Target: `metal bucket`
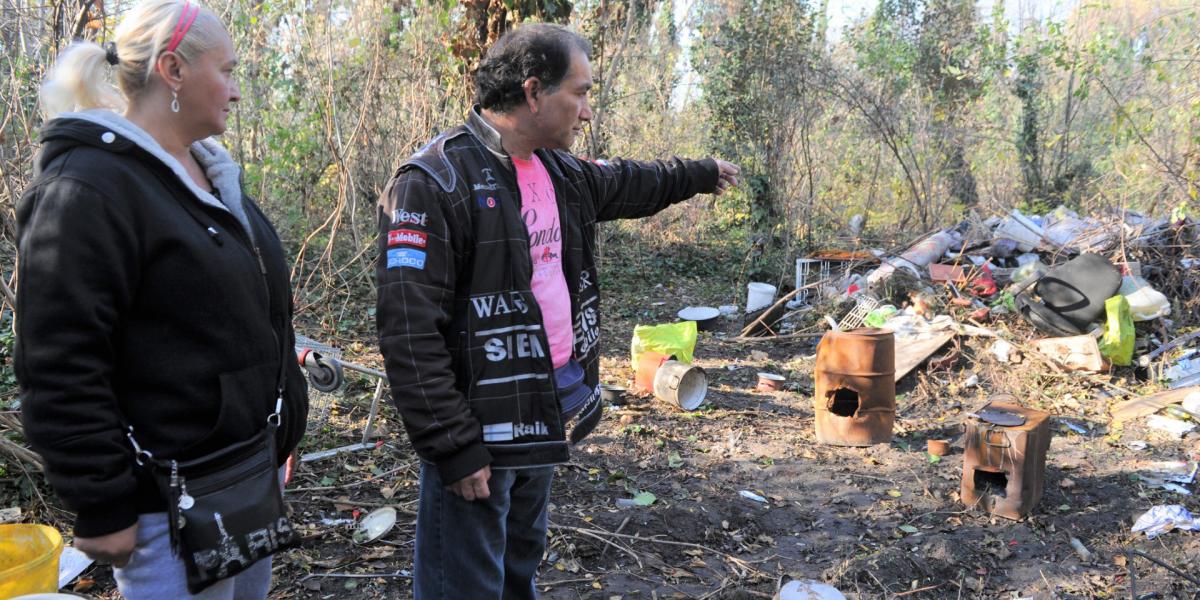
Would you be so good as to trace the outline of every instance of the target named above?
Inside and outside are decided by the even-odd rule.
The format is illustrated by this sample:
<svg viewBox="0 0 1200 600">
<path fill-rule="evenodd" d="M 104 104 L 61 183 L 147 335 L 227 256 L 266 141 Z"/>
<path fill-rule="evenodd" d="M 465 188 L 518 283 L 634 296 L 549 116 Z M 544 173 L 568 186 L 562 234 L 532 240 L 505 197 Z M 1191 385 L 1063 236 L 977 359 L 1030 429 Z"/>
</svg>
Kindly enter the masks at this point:
<svg viewBox="0 0 1200 600">
<path fill-rule="evenodd" d="M 660 399 L 673 404 L 686 411 L 691 411 L 696 409 L 702 404 L 707 392 L 707 378 L 703 369 L 686 363 L 670 360 L 662 364 L 655 374 L 653 386 L 654 395 Z"/>
<path fill-rule="evenodd" d="M 832 331 L 825 334 L 818 346 L 814 375 L 815 381 L 814 402 L 816 437 L 820 443 L 845 446 L 863 446 L 891 442 L 895 416 L 895 355 L 894 338 L 891 331 L 877 328 L 863 328 L 842 332 Z"/>
</svg>

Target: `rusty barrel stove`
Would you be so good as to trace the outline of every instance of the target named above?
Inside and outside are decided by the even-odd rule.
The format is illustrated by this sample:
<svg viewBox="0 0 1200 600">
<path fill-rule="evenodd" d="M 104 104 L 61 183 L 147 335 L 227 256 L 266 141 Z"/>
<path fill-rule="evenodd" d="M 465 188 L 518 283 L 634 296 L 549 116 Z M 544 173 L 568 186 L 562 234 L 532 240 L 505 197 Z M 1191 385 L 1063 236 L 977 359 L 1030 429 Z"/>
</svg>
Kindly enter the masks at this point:
<svg viewBox="0 0 1200 600">
<path fill-rule="evenodd" d="M 895 345 L 892 331 L 875 328 L 863 328 L 844 332 L 832 331 L 825 334 L 818 346 L 814 373 L 815 381 L 814 403 L 816 436 L 819 443 L 843 446 L 865 446 L 891 442 L 896 410 L 895 399 Z"/>
<path fill-rule="evenodd" d="M 1020 520 L 1030 513 L 1042 497 L 1046 459 L 1051 440 L 1048 413 L 1026 408 L 1017 404 L 1013 395 L 997 394 L 979 413 L 979 417 L 968 420 L 965 424 L 965 444 L 960 496 L 965 504 L 1008 519 Z"/>
</svg>

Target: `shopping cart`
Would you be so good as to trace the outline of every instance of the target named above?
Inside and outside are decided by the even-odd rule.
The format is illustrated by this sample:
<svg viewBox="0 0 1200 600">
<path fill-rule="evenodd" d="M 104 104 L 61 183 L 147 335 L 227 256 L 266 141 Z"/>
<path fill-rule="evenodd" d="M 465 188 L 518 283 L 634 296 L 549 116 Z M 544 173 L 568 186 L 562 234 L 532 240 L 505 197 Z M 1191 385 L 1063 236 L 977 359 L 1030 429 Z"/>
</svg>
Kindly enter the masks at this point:
<svg viewBox="0 0 1200 600">
<path fill-rule="evenodd" d="M 384 372 L 343 360 L 341 351 L 334 347 L 304 336 L 296 334 L 295 349 L 297 360 L 308 376 L 310 384 L 316 390 L 323 393 L 331 393 L 342 387 L 345 383 L 344 370 L 350 370 L 376 378 L 375 390 L 371 401 L 367 419 L 360 442 L 326 450 L 308 453 L 301 456 L 301 462 L 307 462 L 322 459 L 344 452 L 357 451 L 376 447 L 375 443 L 369 441 L 384 393 L 387 377 Z"/>
</svg>

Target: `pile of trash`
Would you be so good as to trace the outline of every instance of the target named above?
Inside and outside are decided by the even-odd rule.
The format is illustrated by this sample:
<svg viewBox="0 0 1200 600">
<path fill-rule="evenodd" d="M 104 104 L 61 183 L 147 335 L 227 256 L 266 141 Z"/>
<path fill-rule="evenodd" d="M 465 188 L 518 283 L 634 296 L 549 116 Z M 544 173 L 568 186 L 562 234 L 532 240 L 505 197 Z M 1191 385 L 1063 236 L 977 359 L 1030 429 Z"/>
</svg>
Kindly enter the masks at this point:
<svg viewBox="0 0 1200 600">
<path fill-rule="evenodd" d="M 897 382 L 959 336 L 992 338 L 988 351 L 1001 363 L 1018 360 L 1030 353 L 1055 372 L 1119 373 L 1165 391 L 1113 406 L 1113 422 L 1153 415 L 1150 425 L 1182 436 L 1200 425 L 1200 263 L 1200 224 L 1181 207 L 1168 216 L 1156 218 L 1129 211 L 1086 217 L 1061 207 L 1045 215 L 1027 215 L 1017 210 L 984 220 L 974 215 L 955 226 L 929 233 L 897 251 L 828 250 L 796 258 L 795 287 L 786 286 L 781 296 L 770 283 L 750 282 L 740 338 L 820 337 L 827 331 L 848 331 L 864 327 L 886 328 L 895 334 Z M 703 317 L 735 319 L 735 307 L 719 307 Z"/>
<path fill-rule="evenodd" d="M 812 392 L 816 441 L 833 446 L 864 446 L 891 442 L 895 426 L 897 382 L 924 364 L 931 371 L 949 369 L 964 353 L 957 336 L 975 337 L 974 355 L 989 354 L 1000 364 L 1027 363 L 1097 389 L 1096 397 L 1109 402 L 1110 436 L 1135 419 L 1168 438 L 1184 438 L 1200 427 L 1200 269 L 1200 224 L 1180 209 L 1165 219 L 1128 212 L 1100 217 L 1084 217 L 1061 207 L 1046 215 L 1026 215 L 1018 211 L 985 220 L 976 217 L 909 242 L 900 252 L 832 250 L 796 258 L 795 286 L 778 296 L 776 286 L 763 282 L 749 282 L 741 332 L 733 339 L 822 338 L 816 349 Z M 1078 434 L 1091 436 L 1098 430 L 1080 425 L 1077 403 L 1064 415 L 1056 397 L 1052 413 L 1025 406 L 1014 396 L 998 391 L 983 408 L 964 413 L 964 471 L 959 498 L 966 504 L 1012 520 L 1026 517 L 1041 497 L 1052 423 Z M 700 330 L 713 329 L 716 320 L 736 318 L 736 306 L 690 307 L 679 312 L 681 323 L 635 329 L 633 368 L 647 382 L 675 357 L 689 363 Z M 1191 496 L 1200 467 L 1194 455 L 1188 460 L 1159 462 L 1135 474 L 1145 485 Z M 1157 507 L 1134 528 L 1151 536 L 1168 530 L 1200 527 L 1181 507 Z M 785 377 L 760 372 L 756 392 L 777 394 Z M 1021 448 L 1024 463 L 995 454 L 998 447 Z M 974 373 L 962 381 L 963 388 L 989 387 Z M 1134 452 L 1146 449 L 1145 440 L 1125 443 Z M 703 391 L 695 402 L 680 408 L 690 411 L 702 401 Z M 1007 436 L 1007 444 L 994 445 L 995 436 Z M 650 341 L 662 355 L 644 351 Z M 653 393 L 664 397 L 656 378 Z"/>
<path fill-rule="evenodd" d="M 924 441 L 929 464 L 936 464 L 955 447 L 961 447 L 962 468 L 957 495 L 934 497 L 1014 521 L 1032 516 L 1050 482 L 1057 498 L 1078 483 L 1062 474 L 1098 448 L 1124 447 L 1120 458 L 1108 458 L 1139 487 L 1139 499 L 1194 495 L 1200 470 L 1200 251 L 1200 223 L 1181 210 L 1161 219 L 1130 212 L 1085 217 L 1061 207 L 1043 216 L 1014 211 L 989 219 L 973 218 L 909 241 L 894 251 L 837 248 L 796 257 L 794 287 L 767 281 L 748 282 L 743 313 L 735 306 L 687 307 L 677 312 L 680 322 L 636 326 L 631 345 L 632 393 L 652 395 L 685 412 L 702 410 L 708 389 L 705 371 L 691 363 L 700 345 L 722 338 L 731 344 L 820 338 L 812 356 L 796 352 L 783 370 L 762 350 L 748 353 L 755 381 L 740 366 L 722 365 L 713 404 L 723 401 L 725 391 L 771 396 L 775 403 L 792 407 L 811 401 L 813 440 L 830 448 L 898 445 L 897 461 L 911 460 L 911 443 Z M 1151 539 L 1168 532 L 1200 530 L 1193 505 L 1170 502 L 1145 508 L 1131 531 Z M 876 565 L 852 563 L 826 575 L 833 582 L 857 581 L 857 573 Z M 1079 538 L 1068 537 L 1081 562 L 1095 558 Z M 742 489 L 742 498 L 766 504 L 766 496 Z M 899 382 L 918 369 L 925 373 L 905 389 Z M 812 596 L 809 582 L 791 582 L 791 588 Z M 1085 443 L 1051 443 L 1060 434 Z M 1139 427 L 1123 430 L 1124 424 L 1137 420 Z M 1057 512 L 1069 511 L 1074 505 L 1059 504 Z M 1126 556 L 1132 579 L 1132 553 Z"/>
<path fill-rule="evenodd" d="M 1064 369 L 1099 372 L 1115 367 L 1135 367 L 1142 377 L 1157 380 L 1176 389 L 1200 384 L 1200 250 L 1200 226 L 1181 209 L 1167 218 L 1152 218 L 1131 212 L 1105 217 L 1083 217 L 1061 206 L 1045 216 L 1025 215 L 1019 211 L 985 220 L 974 218 L 922 237 L 897 254 L 874 249 L 866 259 L 858 252 L 849 259 L 827 251 L 796 259 L 796 288 L 771 304 L 748 314 L 742 336 L 778 335 L 801 331 L 814 314 L 833 331 L 865 326 L 894 329 L 898 343 L 934 338 L 948 331 L 998 337 L 994 353 L 1003 358 L 1006 352 L 1004 337 L 988 325 L 1014 319 L 1034 327 L 1036 339 L 1025 340 Z"/>
</svg>

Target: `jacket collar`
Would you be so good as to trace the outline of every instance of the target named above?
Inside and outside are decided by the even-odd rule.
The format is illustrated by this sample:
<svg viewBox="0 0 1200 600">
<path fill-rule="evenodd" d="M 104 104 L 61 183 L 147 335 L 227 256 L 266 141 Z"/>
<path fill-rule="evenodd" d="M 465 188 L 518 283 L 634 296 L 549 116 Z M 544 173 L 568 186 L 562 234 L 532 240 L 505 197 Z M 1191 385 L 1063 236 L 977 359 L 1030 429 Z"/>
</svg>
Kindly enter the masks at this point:
<svg viewBox="0 0 1200 600">
<path fill-rule="evenodd" d="M 466 128 L 477 138 L 483 143 L 486 148 L 498 157 L 504 159 L 509 159 L 508 153 L 504 150 L 500 133 L 487 122 L 481 114 L 479 105 L 475 105 L 469 112 L 466 124 Z"/>
<path fill-rule="evenodd" d="M 43 143 L 53 139 L 68 139 L 72 142 L 91 145 L 112 151 L 127 152 L 134 145 L 170 170 L 174 177 L 202 203 L 234 215 L 244 228 L 251 239 L 255 237 L 249 223 L 243 200 L 241 184 L 241 168 L 214 137 L 196 141 L 190 147 L 191 152 L 220 196 L 218 197 L 196 185 L 181 163 L 163 149 L 151 135 L 123 116 L 107 109 L 91 109 L 83 111 L 61 114 L 46 124 L 41 136 Z"/>
</svg>

